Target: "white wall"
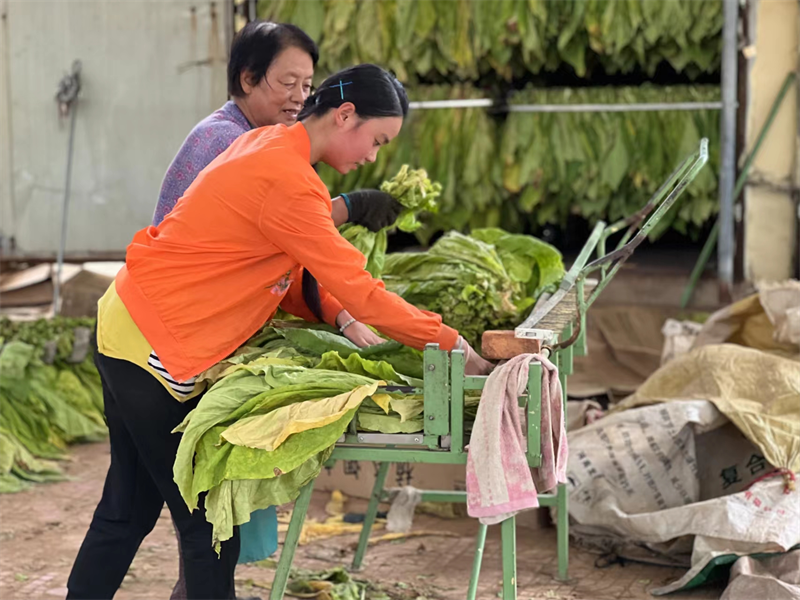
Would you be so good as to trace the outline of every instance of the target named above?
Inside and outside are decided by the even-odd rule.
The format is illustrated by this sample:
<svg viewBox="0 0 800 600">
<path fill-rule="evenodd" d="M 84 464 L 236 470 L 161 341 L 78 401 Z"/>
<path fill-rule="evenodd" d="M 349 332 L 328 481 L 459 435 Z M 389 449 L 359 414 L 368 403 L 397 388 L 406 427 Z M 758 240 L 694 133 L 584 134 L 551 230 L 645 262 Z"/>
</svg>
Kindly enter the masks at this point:
<svg viewBox="0 0 800 600">
<path fill-rule="evenodd" d="M 5 237 L 14 236 L 20 253 L 55 252 L 60 228 L 60 212 L 64 189 L 69 121 L 60 119 L 54 98 L 58 83 L 76 58 L 82 60 L 82 91 L 78 101 L 67 250 L 73 253 L 123 251 L 135 231 L 149 224 L 164 173 L 176 151 L 194 124 L 225 102 L 227 50 L 224 3 L 181 0 L 0 0 L 0 52 L 0 232 Z"/>
</svg>

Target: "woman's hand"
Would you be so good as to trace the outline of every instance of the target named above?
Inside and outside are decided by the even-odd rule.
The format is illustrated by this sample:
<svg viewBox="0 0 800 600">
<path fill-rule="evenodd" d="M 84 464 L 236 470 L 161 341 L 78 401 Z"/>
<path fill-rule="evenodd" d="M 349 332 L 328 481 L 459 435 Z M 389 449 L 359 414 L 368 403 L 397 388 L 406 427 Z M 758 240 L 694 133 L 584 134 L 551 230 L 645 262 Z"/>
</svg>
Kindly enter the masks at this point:
<svg viewBox="0 0 800 600">
<path fill-rule="evenodd" d="M 404 207 L 389 194 L 376 190 L 359 190 L 347 194 L 350 200 L 350 208 L 348 222 L 366 227 L 370 231 L 377 232 L 394 224 Z"/>
<path fill-rule="evenodd" d="M 465 353 L 465 374 L 467 375 L 480 376 L 487 375 L 493 370 L 494 365 L 480 356 L 462 337 L 463 343 L 462 347 Z"/>
<path fill-rule="evenodd" d="M 356 321 L 347 327 L 343 333 L 348 339 L 360 348 L 381 344 L 387 341 L 379 336 L 363 323 Z"/>
<path fill-rule="evenodd" d="M 343 335 L 356 345 L 361 348 L 384 343 L 387 341 L 377 335 L 368 327 L 362 323 L 354 319 L 348 311 L 343 310 L 337 315 L 336 324 Z M 345 327 L 343 331 L 340 328 Z"/>
</svg>

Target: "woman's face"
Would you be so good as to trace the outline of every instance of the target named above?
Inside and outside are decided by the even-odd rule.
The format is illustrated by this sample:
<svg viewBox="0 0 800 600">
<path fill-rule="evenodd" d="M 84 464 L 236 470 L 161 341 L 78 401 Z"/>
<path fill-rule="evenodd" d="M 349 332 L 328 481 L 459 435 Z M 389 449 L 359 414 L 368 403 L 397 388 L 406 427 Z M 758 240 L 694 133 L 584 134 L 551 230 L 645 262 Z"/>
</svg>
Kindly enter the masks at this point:
<svg viewBox="0 0 800 600">
<path fill-rule="evenodd" d="M 279 124 L 292 125 L 296 122 L 298 114 L 310 92 L 313 75 L 313 62 L 311 56 L 303 50 L 296 47 L 288 47 L 276 57 L 261 80 L 257 82 L 248 81 L 249 73 L 242 74 L 242 87 L 246 95 L 241 99 L 245 115 L 254 127 L 259 127 Z"/>
<path fill-rule="evenodd" d="M 350 103 L 345 103 L 336 110 L 334 116 L 334 121 L 337 127 L 335 137 L 329 147 L 323 160 L 339 172 L 344 174 L 365 164 L 375 162 L 379 149 L 397 136 L 403 124 L 403 119 L 399 117 L 380 117 L 363 119 L 356 114 L 354 105 Z"/>
</svg>

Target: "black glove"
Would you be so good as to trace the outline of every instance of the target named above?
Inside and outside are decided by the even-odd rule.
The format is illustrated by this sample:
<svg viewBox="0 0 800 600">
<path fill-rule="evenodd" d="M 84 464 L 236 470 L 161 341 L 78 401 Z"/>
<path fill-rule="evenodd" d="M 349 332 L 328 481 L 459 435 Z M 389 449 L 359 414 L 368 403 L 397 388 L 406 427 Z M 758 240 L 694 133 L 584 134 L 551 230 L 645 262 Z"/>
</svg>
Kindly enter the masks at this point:
<svg viewBox="0 0 800 600">
<path fill-rule="evenodd" d="M 378 190 L 361 190 L 346 194 L 350 201 L 348 222 L 363 226 L 373 232 L 377 232 L 393 224 L 403 209 L 402 205 L 389 194 Z"/>
</svg>

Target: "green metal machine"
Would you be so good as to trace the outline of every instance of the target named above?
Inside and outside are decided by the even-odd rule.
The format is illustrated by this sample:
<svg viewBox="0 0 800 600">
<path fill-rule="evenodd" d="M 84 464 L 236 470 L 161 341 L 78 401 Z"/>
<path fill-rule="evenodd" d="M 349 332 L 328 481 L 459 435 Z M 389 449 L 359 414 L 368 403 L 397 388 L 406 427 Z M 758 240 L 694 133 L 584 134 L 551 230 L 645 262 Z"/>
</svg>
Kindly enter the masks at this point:
<svg viewBox="0 0 800 600">
<path fill-rule="evenodd" d="M 566 411 L 567 378 L 573 369 L 573 356 L 585 355 L 585 316 L 588 309 L 631 254 L 674 203 L 708 160 L 708 142 L 703 138 L 699 148 L 678 167 L 642 209 L 632 216 L 610 226 L 598 223 L 556 293 L 537 302 L 530 317 L 515 330 L 515 337 L 541 340 L 559 371 Z M 352 567 L 361 568 L 380 503 L 388 498 L 384 486 L 390 463 L 466 464 L 468 440 L 465 433 L 465 392 L 483 389 L 487 377 L 465 375 L 465 357 L 462 351 L 446 352 L 431 344 L 424 350 L 424 384 L 423 389 L 397 386 L 384 388 L 386 392 L 424 395 L 424 431 L 411 434 L 378 434 L 357 431 L 355 418 L 348 432 L 338 442 L 330 460 L 378 462 L 379 466 Z M 296 548 L 309 505 L 314 482 L 304 487 L 296 501 L 271 591 L 270 600 L 279 600 L 283 598 Z M 527 393 L 518 401 L 526 416 L 527 458 L 531 467 L 541 466 L 541 364 L 533 362 L 530 369 Z M 553 493 L 538 494 L 540 506 L 556 507 L 558 577 L 565 581 L 568 573 L 568 492 L 566 484 L 559 484 Z M 515 517 L 501 522 L 503 581 L 503 600 L 517 599 L 516 530 Z M 480 524 L 467 599 L 475 600 L 487 530 L 487 526 Z M 421 500 L 429 502 L 466 502 L 466 491 L 423 491 Z M 615 250 L 606 253 L 607 238 L 624 230 Z M 596 285 L 587 282 L 587 276 L 599 275 Z M 598 258 L 588 262 L 594 252 Z"/>
</svg>

